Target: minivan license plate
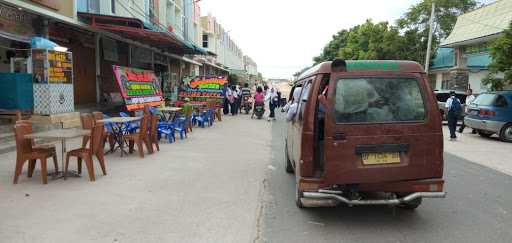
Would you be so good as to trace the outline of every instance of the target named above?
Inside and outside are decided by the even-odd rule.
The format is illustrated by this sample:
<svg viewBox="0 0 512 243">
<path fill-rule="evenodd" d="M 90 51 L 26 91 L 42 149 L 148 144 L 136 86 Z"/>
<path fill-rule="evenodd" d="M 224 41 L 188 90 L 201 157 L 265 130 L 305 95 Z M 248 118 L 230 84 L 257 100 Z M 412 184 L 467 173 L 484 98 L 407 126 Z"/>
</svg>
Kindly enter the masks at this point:
<svg viewBox="0 0 512 243">
<path fill-rule="evenodd" d="M 376 165 L 387 164 L 400 163 L 400 156 L 398 152 L 389 152 L 391 153 L 385 152 L 387 153 L 363 153 L 362 156 L 362 160 L 364 165 Z"/>
</svg>

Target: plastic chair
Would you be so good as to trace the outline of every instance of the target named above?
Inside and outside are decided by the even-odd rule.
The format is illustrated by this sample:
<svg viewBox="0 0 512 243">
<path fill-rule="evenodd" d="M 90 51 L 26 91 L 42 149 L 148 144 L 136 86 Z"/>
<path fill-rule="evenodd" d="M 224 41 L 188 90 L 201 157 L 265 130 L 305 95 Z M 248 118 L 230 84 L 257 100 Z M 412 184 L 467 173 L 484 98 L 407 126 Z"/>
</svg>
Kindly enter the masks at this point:
<svg viewBox="0 0 512 243">
<path fill-rule="evenodd" d="M 47 158 L 52 157 L 53 159 L 56 173 L 58 170 L 57 157 L 54 149 L 48 148 L 33 148 L 33 140 L 24 138 L 25 135 L 32 133 L 32 129 L 31 125 L 27 124 L 19 123 L 14 126 L 13 131 L 15 135 L 16 143 L 16 148 L 17 154 L 16 159 L 15 174 L 13 180 L 13 184 L 17 184 L 25 162 L 29 161 L 28 173 L 28 177 L 31 178 L 32 177 L 35 166 L 37 160 L 40 160 L 42 183 L 47 185 Z"/>
<path fill-rule="evenodd" d="M 174 124 L 162 123 L 161 125 L 160 122 L 157 126 L 157 139 L 159 139 L 163 136 L 161 135 L 165 135 L 168 140 L 169 143 L 173 143 L 176 140 L 175 135 Z"/>
<path fill-rule="evenodd" d="M 106 170 L 105 162 L 103 153 L 101 153 L 102 137 L 104 133 L 104 126 L 102 122 L 97 122 L 91 130 L 91 141 L 88 148 L 84 147 L 70 151 L 66 155 L 66 160 L 65 164 L 64 173 L 67 173 L 69 164 L 70 157 L 77 157 L 78 171 L 80 175 L 82 168 L 82 160 L 84 160 L 88 171 L 90 181 L 95 181 L 95 177 L 93 161 L 93 154 L 97 157 L 104 176 L 107 175 Z"/>
<path fill-rule="evenodd" d="M 137 131 L 140 127 L 137 123 L 127 122 L 123 124 L 123 133 L 133 133 Z M 131 117 L 131 116 L 124 112 L 121 112 L 119 113 L 121 117 Z"/>
<path fill-rule="evenodd" d="M 176 119 L 175 124 L 174 130 L 180 134 L 180 139 L 184 140 L 184 137 L 187 137 L 188 121 L 187 123 L 188 119 L 185 117 L 181 117 Z"/>
</svg>

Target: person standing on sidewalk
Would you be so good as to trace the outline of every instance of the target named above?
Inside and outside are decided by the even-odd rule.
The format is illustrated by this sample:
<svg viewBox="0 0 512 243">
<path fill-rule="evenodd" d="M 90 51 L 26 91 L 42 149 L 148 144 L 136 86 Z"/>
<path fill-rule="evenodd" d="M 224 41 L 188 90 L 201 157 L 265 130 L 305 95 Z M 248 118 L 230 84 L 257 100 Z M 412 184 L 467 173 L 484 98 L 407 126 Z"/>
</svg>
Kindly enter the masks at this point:
<svg viewBox="0 0 512 243">
<path fill-rule="evenodd" d="M 474 96 L 472 90 L 473 89 L 468 89 L 466 93 L 467 97 L 466 96 L 465 107 L 465 115 L 467 115 L 469 111 L 469 107 L 473 102 L 476 98 L 475 94 Z M 464 130 L 466 126 L 465 125 L 464 120 L 463 118 L 462 124 L 458 131 L 459 133 L 463 133 Z M 476 134 L 476 130 L 474 128 L 472 131 L 473 134 Z"/>
<path fill-rule="evenodd" d="M 450 97 L 447 101 L 445 105 L 445 109 L 447 116 L 448 123 L 448 127 L 450 132 L 450 141 L 455 141 L 457 138 L 456 133 L 456 129 L 458 118 L 461 115 L 462 111 L 462 106 L 460 101 L 456 96 L 455 90 L 450 92 Z"/>
<path fill-rule="evenodd" d="M 230 109 L 232 116 L 238 115 L 237 114 L 237 95 L 236 86 L 234 85 L 232 85 L 231 90 L 231 95 L 229 96 L 228 97 L 230 104 Z"/>
<path fill-rule="evenodd" d="M 230 98 L 231 96 L 232 98 L 232 91 L 230 87 L 228 86 L 227 86 L 225 91 L 225 95 L 223 107 L 223 111 L 224 115 L 225 115 L 229 114 L 230 110 L 231 103 Z"/>
</svg>

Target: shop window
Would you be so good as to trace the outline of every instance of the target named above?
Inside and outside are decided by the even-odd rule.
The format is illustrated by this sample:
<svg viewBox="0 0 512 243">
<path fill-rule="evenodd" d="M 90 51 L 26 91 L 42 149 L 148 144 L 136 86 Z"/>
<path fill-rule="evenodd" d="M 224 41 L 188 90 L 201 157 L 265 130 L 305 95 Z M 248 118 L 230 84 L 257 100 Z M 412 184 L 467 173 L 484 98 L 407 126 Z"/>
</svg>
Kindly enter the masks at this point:
<svg viewBox="0 0 512 243">
<path fill-rule="evenodd" d="M 77 8 L 79 12 L 98 13 L 100 12 L 100 4 L 99 0 L 77 0 Z"/>
</svg>

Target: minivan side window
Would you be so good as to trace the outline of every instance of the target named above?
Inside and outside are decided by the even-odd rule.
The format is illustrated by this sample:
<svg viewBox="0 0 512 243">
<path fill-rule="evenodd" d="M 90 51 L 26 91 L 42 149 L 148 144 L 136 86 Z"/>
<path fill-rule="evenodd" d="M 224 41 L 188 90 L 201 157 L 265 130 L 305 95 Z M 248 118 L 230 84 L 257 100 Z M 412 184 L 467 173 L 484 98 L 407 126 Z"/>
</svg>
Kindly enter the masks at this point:
<svg viewBox="0 0 512 243">
<path fill-rule="evenodd" d="M 297 118 L 298 121 L 302 121 L 303 119 L 303 115 L 306 103 L 309 96 L 309 93 L 311 85 L 311 81 L 309 81 L 304 87 L 301 94 L 299 101 L 298 113 Z"/>
<path fill-rule="evenodd" d="M 416 78 L 382 77 L 366 77 L 362 78 L 342 78 L 337 81 L 336 85 L 334 111 L 335 118 L 337 123 L 379 123 L 400 122 L 423 121 L 426 119 L 426 112 L 424 99 L 418 82 Z"/>
</svg>

